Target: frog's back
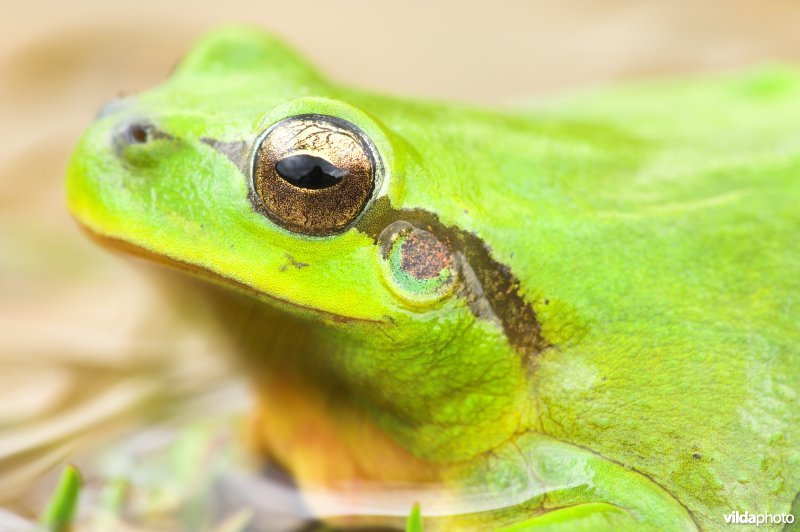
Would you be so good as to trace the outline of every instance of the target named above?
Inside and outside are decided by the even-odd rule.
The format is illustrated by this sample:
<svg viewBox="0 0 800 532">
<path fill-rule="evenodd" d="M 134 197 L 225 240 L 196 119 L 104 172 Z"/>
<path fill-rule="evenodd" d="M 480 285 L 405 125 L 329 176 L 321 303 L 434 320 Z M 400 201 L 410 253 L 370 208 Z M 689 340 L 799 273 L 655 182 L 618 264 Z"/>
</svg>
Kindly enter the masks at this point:
<svg viewBox="0 0 800 532">
<path fill-rule="evenodd" d="M 531 216 L 530 262 L 521 267 L 536 298 L 546 297 L 574 310 L 580 330 L 555 331 L 557 349 L 542 354 L 537 379 L 544 431 L 591 448 L 650 475 L 709 524 L 720 523 L 728 511 L 787 512 L 800 487 L 800 432 L 796 417 L 800 403 L 800 257 L 800 71 L 778 68 L 709 80 L 620 89 L 553 109 L 553 116 L 569 121 L 571 116 L 609 128 L 621 147 L 609 150 L 589 138 L 574 167 L 551 179 L 550 186 L 560 187 L 562 212 L 551 215 L 563 221 L 537 230 L 536 215 Z"/>
</svg>

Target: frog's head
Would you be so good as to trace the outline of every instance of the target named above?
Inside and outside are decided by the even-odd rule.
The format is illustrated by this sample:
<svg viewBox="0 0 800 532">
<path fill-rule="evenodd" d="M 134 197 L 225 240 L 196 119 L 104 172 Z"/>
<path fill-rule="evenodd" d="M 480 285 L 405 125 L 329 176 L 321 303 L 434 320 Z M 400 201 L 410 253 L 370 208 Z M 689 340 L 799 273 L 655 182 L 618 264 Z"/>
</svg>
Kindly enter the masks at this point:
<svg viewBox="0 0 800 532">
<path fill-rule="evenodd" d="M 71 210 L 86 227 L 106 239 L 122 241 L 150 253 L 233 282 L 291 310 L 332 317 L 339 321 L 363 320 L 381 322 L 438 306 L 455 290 L 455 257 L 427 234 L 398 223 L 390 233 L 372 218 L 385 218 L 392 198 L 402 195 L 403 168 L 397 154 L 397 139 L 375 118 L 342 100 L 331 98 L 326 84 L 311 68 L 276 41 L 260 33 L 233 29 L 215 33 L 197 46 L 178 67 L 168 83 L 152 91 L 108 103 L 79 145 L 69 170 L 68 197 Z"/>
<path fill-rule="evenodd" d="M 449 392 L 449 385 L 468 389 L 473 378 L 498 388 L 448 411 L 451 418 L 489 411 L 496 396 L 515 397 L 524 385 L 524 359 L 542 346 L 532 309 L 518 293 L 518 283 L 475 233 L 441 219 L 434 205 L 454 201 L 443 197 L 413 145 L 394 129 L 400 119 L 386 126 L 380 112 L 400 105 L 331 85 L 282 44 L 257 31 L 226 28 L 207 37 L 188 54 L 167 83 L 155 89 L 108 104 L 78 145 L 68 172 L 68 200 L 71 211 L 90 232 L 104 239 L 241 288 L 308 323 L 309 335 L 324 330 L 321 350 L 344 355 L 336 363 L 348 385 L 379 410 L 391 402 L 394 418 L 411 418 L 435 399 L 444 406 L 464 399 Z M 442 429 L 442 420 L 429 419 L 437 440 L 456 442 Z M 409 185 L 425 191 L 425 200 L 407 202 Z M 425 112 L 408 112 L 423 131 Z M 436 452 L 449 452 L 443 444 Z"/>
</svg>

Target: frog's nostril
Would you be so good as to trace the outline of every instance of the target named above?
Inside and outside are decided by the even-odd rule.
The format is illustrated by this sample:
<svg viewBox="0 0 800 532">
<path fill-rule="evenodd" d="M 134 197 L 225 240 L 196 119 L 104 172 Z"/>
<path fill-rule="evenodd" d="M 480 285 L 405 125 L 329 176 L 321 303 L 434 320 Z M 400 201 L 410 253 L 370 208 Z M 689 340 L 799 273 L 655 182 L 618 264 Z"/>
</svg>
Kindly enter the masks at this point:
<svg viewBox="0 0 800 532">
<path fill-rule="evenodd" d="M 141 124 L 131 124 L 126 131 L 126 137 L 131 144 L 143 144 L 149 141 L 151 134 L 151 129 L 149 126 Z"/>
<path fill-rule="evenodd" d="M 136 145 L 143 146 L 159 140 L 173 140 L 172 136 L 160 130 L 150 122 L 145 121 L 122 124 L 113 133 L 112 141 L 118 153 L 120 153 L 128 147 Z"/>
</svg>

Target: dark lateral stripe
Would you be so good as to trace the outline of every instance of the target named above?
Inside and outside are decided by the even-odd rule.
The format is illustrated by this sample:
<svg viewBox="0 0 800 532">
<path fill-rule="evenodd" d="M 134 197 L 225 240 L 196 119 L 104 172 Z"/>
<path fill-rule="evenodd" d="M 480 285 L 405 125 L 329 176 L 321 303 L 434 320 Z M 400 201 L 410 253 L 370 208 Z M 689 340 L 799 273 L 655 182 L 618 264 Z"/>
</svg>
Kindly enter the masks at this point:
<svg viewBox="0 0 800 532">
<path fill-rule="evenodd" d="M 406 221 L 417 227 L 431 232 L 454 252 L 462 254 L 481 285 L 482 296 L 486 298 L 494 314 L 499 320 L 504 332 L 510 343 L 526 360 L 532 362 L 536 354 L 551 346 L 543 337 L 535 310 L 523 297 L 519 280 L 507 265 L 501 263 L 494 259 L 488 246 L 474 233 L 441 223 L 437 215 L 422 209 L 399 210 L 394 208 L 386 196 L 377 200 L 356 224 L 356 228 L 371 237 L 377 243 L 381 231 L 390 224 L 399 221 Z M 479 305 L 469 304 L 470 308 L 477 318 L 483 318 Z"/>
</svg>

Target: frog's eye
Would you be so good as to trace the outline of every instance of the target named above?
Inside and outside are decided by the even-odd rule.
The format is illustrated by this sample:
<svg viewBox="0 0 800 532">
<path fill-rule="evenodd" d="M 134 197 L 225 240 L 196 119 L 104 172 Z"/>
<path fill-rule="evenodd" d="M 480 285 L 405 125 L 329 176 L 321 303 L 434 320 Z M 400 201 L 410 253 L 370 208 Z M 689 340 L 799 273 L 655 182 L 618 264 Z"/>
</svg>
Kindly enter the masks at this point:
<svg viewBox="0 0 800 532">
<path fill-rule="evenodd" d="M 375 184 L 377 155 L 367 137 L 354 125 L 336 117 L 324 115 L 298 115 L 278 122 L 265 131 L 257 144 L 252 166 L 253 187 L 260 203 L 259 207 L 269 218 L 289 230 L 309 235 L 323 236 L 343 231 L 356 219 L 371 197 Z"/>
</svg>

